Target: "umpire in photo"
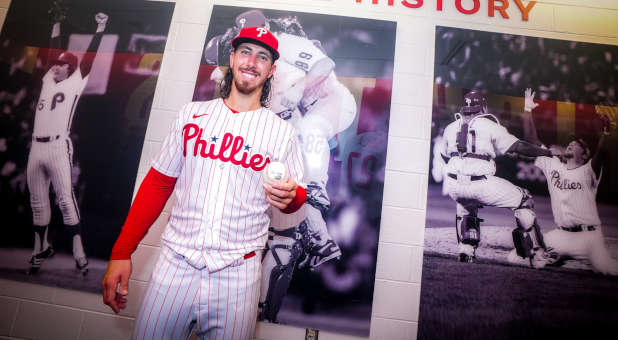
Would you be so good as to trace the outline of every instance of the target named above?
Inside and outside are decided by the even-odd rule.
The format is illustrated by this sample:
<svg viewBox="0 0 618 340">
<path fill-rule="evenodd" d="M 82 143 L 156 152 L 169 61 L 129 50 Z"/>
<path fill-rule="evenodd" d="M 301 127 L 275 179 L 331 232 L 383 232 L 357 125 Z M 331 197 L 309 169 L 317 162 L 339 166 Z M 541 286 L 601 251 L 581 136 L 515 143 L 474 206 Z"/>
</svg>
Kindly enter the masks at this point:
<svg viewBox="0 0 618 340">
<path fill-rule="evenodd" d="M 271 206 L 286 213 L 292 213 L 300 209 L 306 199 L 302 153 L 295 129 L 266 107 L 269 96 L 271 78 L 276 69 L 275 62 L 279 55 L 277 38 L 264 27 L 246 27 L 230 42 L 233 48 L 229 57 L 230 67 L 222 85 L 222 97 L 205 102 L 192 102 L 182 108 L 142 184 L 139 189 L 114 248 L 102 283 L 104 303 L 117 313 L 126 306 L 129 279 L 132 268 L 131 255 L 174 191 L 176 198 L 169 220 L 162 237 L 161 252 L 135 323 L 133 337 L 141 339 L 187 339 L 195 327 L 197 336 L 203 339 L 252 339 L 257 316 L 261 274 L 261 254 L 266 242 L 270 219 L 267 212 Z M 269 185 L 265 183 L 261 172 L 267 164 L 275 161 L 283 163 L 289 174 L 289 180 Z"/>
</svg>

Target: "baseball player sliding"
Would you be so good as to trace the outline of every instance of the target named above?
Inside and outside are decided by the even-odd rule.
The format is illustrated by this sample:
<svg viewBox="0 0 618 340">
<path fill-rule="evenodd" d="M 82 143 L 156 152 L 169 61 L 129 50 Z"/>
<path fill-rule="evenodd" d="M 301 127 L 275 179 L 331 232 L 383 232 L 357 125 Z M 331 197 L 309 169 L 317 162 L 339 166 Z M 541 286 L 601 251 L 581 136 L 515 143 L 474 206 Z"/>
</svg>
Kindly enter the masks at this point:
<svg viewBox="0 0 618 340">
<path fill-rule="evenodd" d="M 273 64 L 279 56 L 277 38 L 263 27 L 245 27 L 231 43 L 233 49 L 229 57 L 230 68 L 220 98 L 205 102 L 192 102 L 182 108 L 149 172 L 141 185 L 121 233 L 114 247 L 103 282 L 103 300 L 116 312 L 125 307 L 131 266 L 130 256 L 160 212 L 173 191 L 177 197 L 162 239 L 161 253 L 156 265 L 135 324 L 133 338 L 138 339 L 187 339 L 196 325 L 197 335 L 204 339 L 252 339 L 256 320 L 261 274 L 261 254 L 266 242 L 269 223 L 268 208 L 272 207 L 286 213 L 296 212 L 306 200 L 306 190 L 301 186 L 304 181 L 302 155 L 295 128 L 264 107 L 269 96 L 270 80 L 277 67 Z M 286 166 L 291 179 L 271 185 L 265 184 L 261 172 L 270 161 L 279 161 Z"/>
<path fill-rule="evenodd" d="M 50 184 L 53 186 L 60 209 L 63 215 L 63 221 L 72 236 L 73 255 L 78 269 L 85 275 L 88 271 L 88 263 L 82 243 L 79 212 L 72 186 L 71 177 L 73 146 L 69 136 L 76 105 L 88 81 L 91 68 L 102 38 L 108 19 L 107 14 L 99 13 L 95 17 L 97 29 L 81 62 L 78 57 L 68 51 L 63 52 L 56 58 L 53 54 L 60 49 L 60 22 L 56 22 L 52 29 L 50 54 L 47 60 L 53 60 L 53 64 L 45 74 L 42 80 L 42 88 L 36 107 L 32 144 L 27 165 L 27 180 L 33 214 L 34 247 L 30 261 L 29 275 L 37 273 L 45 260 L 54 254 L 54 249 L 47 239 L 48 227 L 51 217 L 51 205 L 49 195 Z"/>
<path fill-rule="evenodd" d="M 511 153 L 532 157 L 543 156 L 551 157 L 552 153 L 533 144 L 520 140 L 511 134 L 502 126 L 494 115 L 488 113 L 485 97 L 479 91 L 471 91 L 464 95 L 464 102 L 460 113 L 455 114 L 456 120 L 446 127 L 444 133 L 444 148 L 441 155 L 445 160 L 445 190 L 452 199 L 456 201 L 456 227 L 459 250 L 459 261 L 472 263 L 475 259 L 475 251 L 480 241 L 480 219 L 476 213 L 481 206 L 494 206 L 513 210 L 517 226 L 512 232 L 513 240 L 517 255 L 528 260 L 531 266 L 541 269 L 547 262 L 546 247 L 534 214 L 532 197 L 528 191 L 494 175 L 496 170 L 495 158 L 500 155 Z"/>
<path fill-rule="evenodd" d="M 552 252 L 551 261 L 559 261 L 571 258 L 580 260 L 585 259 L 589 260 L 594 270 L 603 274 L 618 275 L 618 261 L 612 258 L 605 244 L 596 202 L 596 193 L 601 179 L 603 164 L 606 160 L 608 151 L 604 141 L 610 133 L 612 122 L 610 116 L 601 114 L 602 129 L 596 149 L 593 155 L 587 142 L 581 138 L 575 138 L 569 143 L 564 152 L 556 157 L 537 156 L 534 164 L 541 169 L 546 177 L 550 196 L 552 211 L 557 228 L 545 234 L 544 239 L 548 248 Z M 531 114 L 533 109 L 540 105 L 534 102 L 535 93 L 530 89 L 525 90 L 525 109 L 524 118 L 526 137 L 531 142 L 540 144 Z M 508 257 L 511 262 L 516 262 L 511 252 Z"/>
</svg>

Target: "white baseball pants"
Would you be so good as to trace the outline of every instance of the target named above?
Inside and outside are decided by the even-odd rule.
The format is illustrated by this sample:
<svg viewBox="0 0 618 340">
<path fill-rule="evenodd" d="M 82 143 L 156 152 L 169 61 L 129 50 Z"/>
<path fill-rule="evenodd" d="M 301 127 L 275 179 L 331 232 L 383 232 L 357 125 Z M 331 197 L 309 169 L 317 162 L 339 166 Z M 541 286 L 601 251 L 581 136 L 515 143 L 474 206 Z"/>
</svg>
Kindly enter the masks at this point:
<svg viewBox="0 0 618 340">
<path fill-rule="evenodd" d="M 246 260 L 242 259 L 219 271 L 211 273 L 205 269 L 195 269 L 181 256 L 163 244 L 162 251 L 155 267 L 135 324 L 133 339 L 188 339 L 193 330 L 197 326 L 196 334 L 201 339 L 252 339 L 257 316 L 261 274 L 260 253 Z"/>
</svg>

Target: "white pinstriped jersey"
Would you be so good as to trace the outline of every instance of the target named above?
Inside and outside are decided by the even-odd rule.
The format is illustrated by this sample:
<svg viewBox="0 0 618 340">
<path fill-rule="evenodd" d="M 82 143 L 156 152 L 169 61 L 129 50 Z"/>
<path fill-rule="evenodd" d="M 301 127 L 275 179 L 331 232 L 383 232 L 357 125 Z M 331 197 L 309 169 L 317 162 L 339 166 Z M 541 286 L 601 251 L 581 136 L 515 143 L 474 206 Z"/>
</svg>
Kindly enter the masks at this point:
<svg viewBox="0 0 618 340">
<path fill-rule="evenodd" d="M 64 136 L 68 135 L 71 125 L 78 100 L 88 82 L 89 76 L 82 77 L 81 72 L 78 67 L 67 79 L 56 83 L 53 77 L 53 73 L 50 69 L 45 75 L 42 80 L 43 84 L 37 105 L 35 119 L 33 134 L 36 137 L 43 137 L 60 135 Z"/>
<path fill-rule="evenodd" d="M 552 210 L 555 222 L 557 226 L 590 225 L 600 225 L 601 223 L 597 208 L 596 199 L 596 195 L 600 178 L 597 178 L 590 161 L 574 169 L 567 169 L 566 164 L 562 163 L 558 158 L 542 157 L 537 157 L 534 164 L 541 169 L 546 176 L 551 200 Z"/>
<path fill-rule="evenodd" d="M 518 139 L 507 131 L 505 127 L 488 118 L 482 116 L 478 116 L 471 119 L 468 124 L 468 130 L 466 148 L 466 152 L 491 157 L 489 161 L 473 158 L 464 158 L 456 156 L 451 157 L 452 153 L 458 152 L 457 143 L 457 136 L 460 131 L 462 123 L 462 119 L 458 119 L 450 124 L 445 128 L 443 136 L 445 140 L 445 145 L 442 153 L 446 156 L 451 158 L 446 165 L 446 172 L 451 173 L 471 176 L 490 175 L 494 175 L 496 170 L 494 158 L 505 153 Z"/>
<path fill-rule="evenodd" d="M 270 206 L 266 199 L 261 171 L 267 162 L 276 160 L 285 163 L 291 176 L 300 185 L 305 186 L 301 150 L 294 127 L 278 117 L 271 111 L 265 108 L 247 112 L 233 113 L 220 98 L 205 102 L 192 102 L 183 107 L 153 164 L 154 168 L 165 175 L 178 178 L 174 191 L 177 197 L 167 226 L 162 238 L 164 243 L 183 256 L 196 268 L 206 268 L 211 272 L 226 267 L 245 254 L 265 247 L 269 218 L 266 212 Z"/>
</svg>

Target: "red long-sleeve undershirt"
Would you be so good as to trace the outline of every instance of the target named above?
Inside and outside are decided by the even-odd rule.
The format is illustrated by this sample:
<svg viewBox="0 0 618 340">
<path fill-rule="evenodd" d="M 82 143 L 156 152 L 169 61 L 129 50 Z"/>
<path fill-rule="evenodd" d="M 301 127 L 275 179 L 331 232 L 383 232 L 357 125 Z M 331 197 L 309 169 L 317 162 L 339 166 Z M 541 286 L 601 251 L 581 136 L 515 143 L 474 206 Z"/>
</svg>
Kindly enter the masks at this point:
<svg viewBox="0 0 618 340">
<path fill-rule="evenodd" d="M 173 191 L 177 178 L 164 175 L 151 167 L 139 188 L 124 225 L 118 238 L 112 249 L 110 260 L 116 260 L 129 259 L 148 230 L 160 214 Z M 298 186 L 296 192 L 296 196 L 288 206 L 281 211 L 288 214 L 297 211 L 306 202 L 306 191 L 303 187 Z"/>
</svg>

